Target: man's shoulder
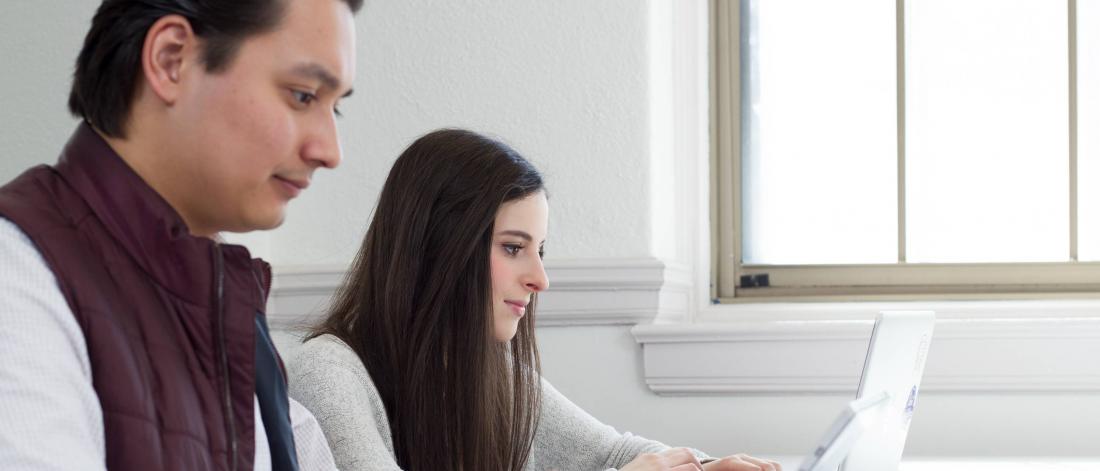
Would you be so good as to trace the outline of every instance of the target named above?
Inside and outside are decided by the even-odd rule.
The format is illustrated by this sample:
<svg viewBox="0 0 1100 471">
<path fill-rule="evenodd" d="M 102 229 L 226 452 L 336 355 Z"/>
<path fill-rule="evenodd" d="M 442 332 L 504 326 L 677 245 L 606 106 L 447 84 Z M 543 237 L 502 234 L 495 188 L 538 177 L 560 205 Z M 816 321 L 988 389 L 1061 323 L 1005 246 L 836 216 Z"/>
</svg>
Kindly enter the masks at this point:
<svg viewBox="0 0 1100 471">
<path fill-rule="evenodd" d="M 1 214 L 0 215 L 0 243 L 5 245 L 14 244 L 29 244 L 30 242 L 25 233 L 13 222 Z"/>
<path fill-rule="evenodd" d="M 29 264 L 40 264 L 45 268 L 45 263 L 33 242 L 23 229 L 13 221 L 0 214 L 0 260 L 4 260 L 5 264 L 16 264 L 20 266 L 25 266 Z"/>
<path fill-rule="evenodd" d="M 41 188 L 49 184 L 55 177 L 59 177 L 54 167 L 46 164 L 39 164 L 26 169 L 15 177 L 0 186 L 0 201 L 16 203 L 19 202 L 29 202 L 27 192 L 32 189 Z"/>
<path fill-rule="evenodd" d="M 38 165 L 27 170 L 12 180 L 0 187 L 0 218 L 4 218 L 19 228 L 23 234 L 31 236 L 60 227 L 70 226 L 70 215 L 80 206 L 70 205 L 69 211 L 63 211 L 60 206 L 61 201 L 74 201 L 80 199 L 70 192 L 66 183 L 53 167 L 46 165 Z"/>
<path fill-rule="evenodd" d="M 48 304 L 52 307 L 66 306 L 58 284 L 58 280 L 43 254 L 23 229 L 12 221 L 0 214 L 0 276 L 4 289 L 9 290 L 5 299 L 0 299 L 11 308 L 10 302 L 22 303 L 20 309 L 30 309 L 23 304 Z M 49 302 L 43 301 L 44 297 L 50 297 Z"/>
</svg>

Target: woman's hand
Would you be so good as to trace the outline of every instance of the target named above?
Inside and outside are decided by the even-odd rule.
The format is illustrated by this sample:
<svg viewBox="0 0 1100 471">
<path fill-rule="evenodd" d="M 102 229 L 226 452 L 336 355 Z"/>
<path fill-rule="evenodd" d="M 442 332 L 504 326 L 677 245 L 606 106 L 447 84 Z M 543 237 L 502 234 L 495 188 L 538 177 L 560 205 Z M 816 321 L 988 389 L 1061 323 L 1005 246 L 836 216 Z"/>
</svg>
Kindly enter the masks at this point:
<svg viewBox="0 0 1100 471">
<path fill-rule="evenodd" d="M 707 463 L 701 467 L 706 471 L 782 471 L 782 466 L 774 461 L 759 459 L 743 454 L 738 454 L 725 457 L 719 460 Z"/>
<path fill-rule="evenodd" d="M 642 454 L 638 456 L 619 471 L 702 471 L 704 468 L 696 457 L 686 448 L 673 448 L 659 453 L 650 453 Z M 717 469 L 727 469 L 725 468 L 714 468 Z"/>
</svg>

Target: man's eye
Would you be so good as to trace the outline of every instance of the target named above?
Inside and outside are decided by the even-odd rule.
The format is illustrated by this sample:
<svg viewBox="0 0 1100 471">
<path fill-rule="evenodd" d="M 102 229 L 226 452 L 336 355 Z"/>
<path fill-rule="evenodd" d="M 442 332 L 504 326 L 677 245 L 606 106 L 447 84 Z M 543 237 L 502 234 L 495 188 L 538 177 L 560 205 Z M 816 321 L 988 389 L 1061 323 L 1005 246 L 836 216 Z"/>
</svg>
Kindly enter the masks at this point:
<svg viewBox="0 0 1100 471">
<path fill-rule="evenodd" d="M 311 103 L 316 100 L 316 96 L 310 93 L 294 90 L 293 89 L 292 93 L 296 101 L 302 104 L 307 105 Z"/>
</svg>

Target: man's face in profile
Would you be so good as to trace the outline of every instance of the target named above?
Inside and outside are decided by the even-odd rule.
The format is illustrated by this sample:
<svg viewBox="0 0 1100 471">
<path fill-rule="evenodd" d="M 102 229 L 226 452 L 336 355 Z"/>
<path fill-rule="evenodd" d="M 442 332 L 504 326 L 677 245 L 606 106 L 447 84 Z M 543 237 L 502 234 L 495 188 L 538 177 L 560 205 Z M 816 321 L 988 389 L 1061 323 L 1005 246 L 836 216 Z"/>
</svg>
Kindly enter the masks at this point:
<svg viewBox="0 0 1100 471">
<path fill-rule="evenodd" d="M 228 67 L 212 74 L 201 66 L 182 69 L 185 86 L 178 101 L 167 111 L 175 128 L 165 151 L 174 154 L 174 187 L 183 189 L 178 202 L 189 216 L 193 231 L 207 229 L 241 232 L 276 227 L 283 221 L 286 204 L 308 186 L 316 167 L 335 167 L 342 157 L 337 133 L 335 109 L 340 99 L 348 93 L 355 74 L 355 36 L 352 10 L 341 0 L 287 0 L 285 16 L 274 30 L 244 39 Z"/>
</svg>

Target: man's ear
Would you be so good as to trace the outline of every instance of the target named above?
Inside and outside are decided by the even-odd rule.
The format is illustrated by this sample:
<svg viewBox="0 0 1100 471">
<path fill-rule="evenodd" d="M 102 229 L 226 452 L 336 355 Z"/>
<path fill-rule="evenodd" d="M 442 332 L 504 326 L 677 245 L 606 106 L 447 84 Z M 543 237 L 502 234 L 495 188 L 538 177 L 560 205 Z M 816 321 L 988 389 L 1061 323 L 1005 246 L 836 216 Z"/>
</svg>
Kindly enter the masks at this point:
<svg viewBox="0 0 1100 471">
<path fill-rule="evenodd" d="M 167 15 L 157 20 L 148 30 L 142 50 L 142 69 L 145 81 L 152 93 L 169 106 L 175 103 L 181 92 L 182 77 L 189 68 L 198 65 L 199 59 L 198 39 L 186 18 L 179 15 Z"/>
</svg>

